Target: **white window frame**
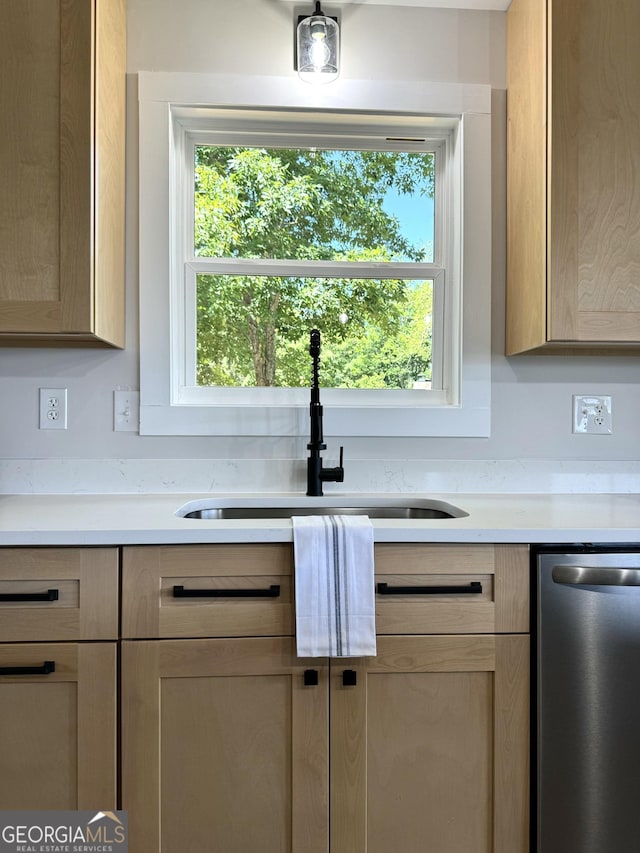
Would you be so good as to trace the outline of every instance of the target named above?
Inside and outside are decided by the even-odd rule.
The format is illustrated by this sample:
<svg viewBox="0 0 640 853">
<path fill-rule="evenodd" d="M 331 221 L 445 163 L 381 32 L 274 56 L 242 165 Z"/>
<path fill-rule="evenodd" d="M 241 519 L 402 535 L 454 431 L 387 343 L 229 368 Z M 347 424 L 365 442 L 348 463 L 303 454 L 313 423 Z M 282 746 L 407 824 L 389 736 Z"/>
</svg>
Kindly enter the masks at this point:
<svg viewBox="0 0 640 853">
<path fill-rule="evenodd" d="M 326 112 L 341 111 L 349 128 L 349 116 L 370 113 L 391 129 L 395 126 L 431 127 L 430 136 L 441 136 L 447 167 L 454 175 L 445 182 L 449 193 L 444 220 L 436 222 L 436 247 L 438 231 L 450 229 L 442 243 L 452 248 L 448 257 L 434 257 L 434 264 L 406 264 L 406 276 L 434 279 L 434 303 L 445 308 L 434 311 L 434 320 L 446 328 L 444 371 L 435 377 L 444 390 L 426 391 L 322 389 L 326 435 L 427 436 L 488 436 L 490 431 L 490 295 L 491 291 L 490 164 L 490 90 L 487 86 L 388 84 L 364 89 L 355 81 L 339 81 L 314 111 L 309 109 L 309 87 L 286 78 L 235 78 L 224 75 L 199 75 L 143 72 L 139 80 L 140 134 L 140 352 L 141 433 L 160 435 L 305 435 L 308 430 L 308 393 L 307 389 L 229 388 L 197 388 L 189 374 L 188 348 L 193 345 L 193 323 L 189 324 L 188 282 L 211 264 L 210 259 L 186 259 L 193 246 L 192 181 L 184 167 L 184 147 L 207 140 L 212 109 L 304 110 L 316 120 Z M 296 275 L 305 274 L 302 263 L 255 260 L 256 271 L 281 275 L 288 265 Z M 362 277 L 403 277 L 396 266 L 356 264 Z M 216 269 L 233 268 L 233 261 L 216 260 Z M 350 271 L 337 261 L 335 273 L 350 275 Z"/>
</svg>

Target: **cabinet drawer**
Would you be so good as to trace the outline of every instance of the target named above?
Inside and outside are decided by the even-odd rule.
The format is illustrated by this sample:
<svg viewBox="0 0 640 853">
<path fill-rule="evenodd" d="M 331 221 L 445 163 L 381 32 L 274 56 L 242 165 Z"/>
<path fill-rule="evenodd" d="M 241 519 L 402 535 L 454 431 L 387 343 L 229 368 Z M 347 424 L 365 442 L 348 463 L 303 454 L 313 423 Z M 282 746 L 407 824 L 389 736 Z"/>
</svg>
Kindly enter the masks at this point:
<svg viewBox="0 0 640 853">
<path fill-rule="evenodd" d="M 376 603 L 376 624 L 378 634 L 426 634 L 527 632 L 529 628 L 529 546 L 493 545 L 386 544 L 375 545 Z"/>
<path fill-rule="evenodd" d="M 116 548 L 44 548 L 40 549 L 2 548 L 0 552 L 0 642 L 55 640 L 116 639 L 118 630 L 118 552 Z"/>
<path fill-rule="evenodd" d="M 236 545 L 204 545 L 125 548 L 123 554 L 123 636 L 129 638 L 176 637 L 225 637 L 290 635 L 293 631 L 292 577 L 293 567 L 291 546 L 287 544 L 269 544 L 255 545 L 240 544 Z"/>
<path fill-rule="evenodd" d="M 180 637 L 226 637 L 291 635 L 294 631 L 293 580 L 293 549 L 289 544 L 150 546 L 124 548 L 123 575 L 123 636 L 129 638 Z M 378 634 L 516 633 L 529 631 L 529 548 L 523 545 L 380 544 L 375 545 L 376 587 L 376 621 Z"/>
</svg>

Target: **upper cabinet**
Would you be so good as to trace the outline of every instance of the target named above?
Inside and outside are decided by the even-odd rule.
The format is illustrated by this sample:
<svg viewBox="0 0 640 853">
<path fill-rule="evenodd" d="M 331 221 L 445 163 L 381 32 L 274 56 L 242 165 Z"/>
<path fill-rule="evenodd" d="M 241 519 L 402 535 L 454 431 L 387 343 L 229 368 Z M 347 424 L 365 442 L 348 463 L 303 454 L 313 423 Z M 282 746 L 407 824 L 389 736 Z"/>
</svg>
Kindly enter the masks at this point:
<svg viewBox="0 0 640 853">
<path fill-rule="evenodd" d="M 543 348 L 548 351 L 586 347 L 627 348 L 640 343 L 640 54 L 637 44 L 640 27 L 640 3 L 636 0 L 513 0 L 507 15 L 508 64 L 507 313 L 506 350 L 508 355 Z"/>
<path fill-rule="evenodd" d="M 124 346 L 124 233 L 126 0 L 4 0 L 0 5 L 0 118 L 0 170 L 3 178 L 0 199 L 0 344 L 67 344 Z"/>
</svg>

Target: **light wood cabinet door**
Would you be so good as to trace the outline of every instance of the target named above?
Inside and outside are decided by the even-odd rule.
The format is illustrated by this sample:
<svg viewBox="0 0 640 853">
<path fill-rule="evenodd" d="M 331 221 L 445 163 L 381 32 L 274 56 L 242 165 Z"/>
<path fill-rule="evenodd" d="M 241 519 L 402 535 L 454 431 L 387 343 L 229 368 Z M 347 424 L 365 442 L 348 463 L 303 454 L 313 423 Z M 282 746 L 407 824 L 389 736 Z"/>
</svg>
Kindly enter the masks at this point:
<svg viewBox="0 0 640 853">
<path fill-rule="evenodd" d="M 331 661 L 330 768 L 331 853 L 423 853 L 427 850 L 443 853 L 526 853 L 528 846 L 528 701 L 529 644 L 527 636 L 391 636 L 379 637 L 377 658 Z"/>
<path fill-rule="evenodd" d="M 42 810 L 113 809 L 117 808 L 116 791 L 116 643 L 37 643 L 0 644 L 0 808 L 7 810 Z"/>
<path fill-rule="evenodd" d="M 0 170 L 3 176 L 0 200 L 0 344 L 56 343 L 124 346 L 124 287 L 125 55 L 126 29 L 125 0 L 4 0 L 0 5 L 0 53 L 3 68 L 0 77 Z"/>
<path fill-rule="evenodd" d="M 375 547 L 376 615 L 377 634 L 460 634 L 529 632 L 529 547 L 524 545 L 378 543 Z"/>
<path fill-rule="evenodd" d="M 635 0 L 604 3 L 599 0 L 513 0 L 507 14 L 508 25 L 507 256 L 507 355 L 540 348 L 550 351 L 591 346 L 631 349 L 640 342 L 640 195 L 636 178 L 640 170 L 640 53 L 637 49 L 637 34 L 640 30 L 640 4 Z"/>
<path fill-rule="evenodd" d="M 221 851 L 225 853 L 328 853 L 328 696 L 326 664 L 296 658 L 292 638 L 123 641 L 122 786 L 123 808 L 128 810 L 131 849 L 139 853 L 182 853 L 186 850 Z M 318 684 L 304 685 L 307 668 L 317 673 Z"/>
<path fill-rule="evenodd" d="M 105 640 L 118 638 L 118 550 L 114 548 L 0 548 L 0 642 L 30 641 Z"/>
<path fill-rule="evenodd" d="M 122 637 L 127 638 L 168 638 L 280 636 L 293 634 L 293 552 L 290 544 L 218 544 L 208 545 L 127 547 L 123 549 L 123 584 Z"/>
</svg>

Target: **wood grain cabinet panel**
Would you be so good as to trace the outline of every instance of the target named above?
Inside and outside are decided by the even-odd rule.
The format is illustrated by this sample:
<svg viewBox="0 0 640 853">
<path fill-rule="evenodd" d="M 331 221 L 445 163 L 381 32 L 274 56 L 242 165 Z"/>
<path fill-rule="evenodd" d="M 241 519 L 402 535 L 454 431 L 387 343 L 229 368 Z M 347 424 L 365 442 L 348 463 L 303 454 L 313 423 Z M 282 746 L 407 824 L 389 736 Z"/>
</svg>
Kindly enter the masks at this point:
<svg viewBox="0 0 640 853">
<path fill-rule="evenodd" d="M 3 810 L 38 810 L 115 809 L 117 804 L 116 711 L 116 642 L 110 643 L 17 643 L 0 645 L 0 803 Z"/>
<path fill-rule="evenodd" d="M 528 592 L 529 586 L 529 551 L 526 545 L 464 545 L 432 544 L 380 543 L 375 546 L 376 614 L 376 629 L 379 634 L 415 634 L 529 632 Z"/>
<path fill-rule="evenodd" d="M 595 0 L 513 0 L 507 14 L 507 99 L 508 121 L 507 156 L 507 355 L 541 348 L 550 352 L 574 348 L 638 350 L 640 339 L 640 192 L 637 179 L 640 169 L 640 53 L 637 49 L 637 34 L 640 29 L 640 5 L 634 0 L 605 3 Z"/>
<path fill-rule="evenodd" d="M 266 544 L 256 545 L 231 544 L 225 545 L 157 546 L 126 547 L 123 553 L 123 638 L 175 638 L 253 636 L 282 636 L 293 634 L 293 562 L 291 546 L 286 544 Z M 182 595 L 176 596 L 175 586 L 182 587 Z"/>
<path fill-rule="evenodd" d="M 125 161 L 125 54 L 126 32 L 125 0 L 4 0 L 0 5 L 0 52 L 3 70 L 0 76 L 0 170 L 3 176 L 0 200 L 0 344 L 71 344 L 124 346 L 124 195 Z"/>
<path fill-rule="evenodd" d="M 123 672 L 123 807 L 129 810 L 132 846 L 139 853 L 181 853 L 186 849 L 291 853 L 420 853 L 528 853 L 529 642 L 529 552 L 527 546 L 399 544 L 376 544 L 376 570 L 381 582 L 403 587 L 484 584 L 480 600 L 460 602 L 455 591 L 378 596 L 378 655 L 369 659 L 302 659 L 296 658 L 291 595 L 292 553 L 291 545 L 221 545 L 124 548 L 123 562 Z M 252 598 L 175 601 L 170 592 L 175 582 L 206 591 L 228 584 L 244 590 L 265 589 L 265 580 L 288 590 L 279 616 Z M 162 639 L 187 633 L 190 625 L 198 639 Z"/>
<path fill-rule="evenodd" d="M 1 548 L 0 553 L 0 642 L 50 640 L 91 640 L 118 639 L 118 601 L 118 548 Z"/>
<path fill-rule="evenodd" d="M 117 662 L 119 559 L 118 548 L 0 548 L 0 809 L 39 810 L 113 809 L 117 807 Z"/>
<path fill-rule="evenodd" d="M 229 853 L 326 853 L 328 846 L 328 697 L 326 664 L 297 658 L 292 638 L 195 639 L 123 642 L 123 807 L 129 811 L 131 849 L 139 853 L 182 853 L 186 850 L 220 850 Z M 313 667 L 319 683 L 305 687 L 304 670 Z"/>
<path fill-rule="evenodd" d="M 388 853 L 393 850 L 420 853 L 429 848 L 445 853 L 527 853 L 529 833 L 528 810 L 528 702 L 529 644 L 528 636 L 447 636 L 423 637 L 393 636 L 379 637 L 377 658 L 332 661 L 330 751 L 331 783 L 331 853 Z M 344 669 L 354 672 L 353 685 L 343 685 Z"/>
</svg>

